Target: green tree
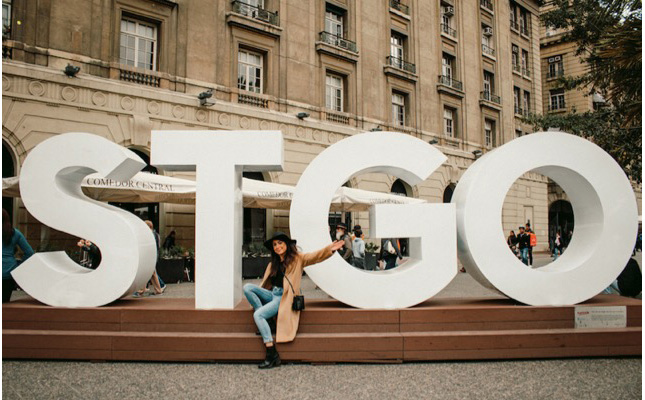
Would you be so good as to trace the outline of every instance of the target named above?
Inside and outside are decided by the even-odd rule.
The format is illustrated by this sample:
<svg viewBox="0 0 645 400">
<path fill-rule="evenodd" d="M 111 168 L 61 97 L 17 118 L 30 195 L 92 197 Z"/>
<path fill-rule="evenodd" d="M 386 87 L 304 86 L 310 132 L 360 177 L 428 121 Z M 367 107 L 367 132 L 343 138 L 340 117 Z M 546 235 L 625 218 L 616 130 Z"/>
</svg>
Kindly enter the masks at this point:
<svg viewBox="0 0 645 400">
<path fill-rule="evenodd" d="M 560 84 L 567 90 L 586 90 L 588 94 L 599 93 L 606 99 L 609 107 L 581 114 L 539 115 L 528 117 L 527 121 L 537 129 L 546 129 L 554 127 L 588 138 L 602 147 L 617 160 L 631 179 L 641 183 L 642 147 L 641 131 L 642 121 L 642 29 L 641 0 L 555 0 L 548 3 L 555 7 L 541 16 L 543 23 L 547 26 L 565 31 L 564 40 L 574 42 L 577 47 L 576 54 L 588 67 L 583 75 L 561 77 Z"/>
</svg>

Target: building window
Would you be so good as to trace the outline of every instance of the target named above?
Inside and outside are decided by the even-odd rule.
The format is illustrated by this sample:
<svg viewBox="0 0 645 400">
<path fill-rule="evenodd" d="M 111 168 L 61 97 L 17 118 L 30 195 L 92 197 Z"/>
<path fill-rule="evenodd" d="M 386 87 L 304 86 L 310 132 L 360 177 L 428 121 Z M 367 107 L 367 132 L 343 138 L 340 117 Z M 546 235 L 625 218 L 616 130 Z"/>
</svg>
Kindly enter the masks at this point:
<svg viewBox="0 0 645 400">
<path fill-rule="evenodd" d="M 399 127 L 405 127 L 405 96 L 399 93 L 393 92 L 392 95 L 392 110 L 393 120 L 394 126 Z"/>
<path fill-rule="evenodd" d="M 455 137 L 455 110 L 444 106 L 444 114 L 443 118 L 444 122 L 444 135 L 447 137 Z"/>
<path fill-rule="evenodd" d="M 391 47 L 390 56 L 396 59 L 400 60 L 404 60 L 404 36 L 394 32 L 391 32 Z"/>
<path fill-rule="evenodd" d="M 529 67 L 528 69 L 529 61 L 529 55 L 527 51 L 522 49 L 521 55 L 521 59 L 522 73 L 524 75 L 529 76 Z"/>
<path fill-rule="evenodd" d="M 516 4 L 511 2 L 510 5 L 510 23 L 511 29 L 513 29 L 517 31 L 519 31 L 519 27 L 517 21 L 517 6 Z"/>
<path fill-rule="evenodd" d="M 335 111 L 343 112 L 344 110 L 343 104 L 344 104 L 343 82 L 343 78 L 337 75 L 331 74 L 326 74 L 326 108 Z"/>
<path fill-rule="evenodd" d="M 242 90 L 258 93 L 263 93 L 263 55 L 258 53 L 240 49 L 238 52 L 238 88 Z"/>
<path fill-rule="evenodd" d="M 523 94 L 523 104 L 522 102 L 523 110 L 524 114 L 529 114 L 530 112 L 531 107 L 530 106 L 530 92 L 526 91 L 524 91 Z"/>
<path fill-rule="evenodd" d="M 453 79 L 454 75 L 453 73 L 454 65 L 454 61 L 455 61 L 454 57 L 445 53 L 443 53 L 442 58 L 442 74 L 449 82 Z"/>
<path fill-rule="evenodd" d="M 560 56 L 556 56 L 548 58 L 548 67 L 547 78 L 552 79 L 550 78 L 554 78 L 564 75 L 563 59 L 561 55 Z"/>
<path fill-rule="evenodd" d="M 454 6 L 445 3 L 441 3 L 441 26 L 442 32 L 449 35 L 449 36 L 456 37 L 456 31 L 453 27 Z"/>
<path fill-rule="evenodd" d="M 550 91 L 550 95 L 549 110 L 560 110 L 565 109 L 565 96 L 564 89 L 555 89 Z"/>
<path fill-rule="evenodd" d="M 2 5 L 2 37 L 5 39 L 9 39 L 11 36 L 11 7 L 12 3 L 11 0 L 3 0 Z"/>
<path fill-rule="evenodd" d="M 520 72 L 521 72 L 520 62 L 519 59 L 520 59 L 519 54 L 519 50 L 518 46 L 514 45 L 512 45 L 512 65 L 513 71 Z"/>
<path fill-rule="evenodd" d="M 484 95 L 490 97 L 490 95 L 494 94 L 495 87 L 494 86 L 494 74 L 490 72 L 486 71 L 484 71 L 483 76 L 483 83 Z"/>
<path fill-rule="evenodd" d="M 325 31 L 344 39 L 344 23 L 343 25 L 344 14 L 341 10 L 331 6 L 327 5 L 325 16 Z"/>
<path fill-rule="evenodd" d="M 515 132 L 515 137 L 518 138 L 522 136 L 523 135 L 521 130 L 520 129 L 516 129 Z"/>
<path fill-rule="evenodd" d="M 515 114 L 521 114 L 522 112 L 520 106 L 520 89 L 516 87 L 513 88 L 514 96 L 514 110 Z"/>
<path fill-rule="evenodd" d="M 495 55 L 495 51 L 493 47 L 493 42 L 492 38 L 493 32 L 493 28 L 487 25 L 482 25 L 482 52 L 487 55 L 494 57 Z"/>
<path fill-rule="evenodd" d="M 157 58 L 157 29 L 154 25 L 129 18 L 122 18 L 121 23 L 120 50 L 120 63 L 150 70 L 157 70 L 156 62 Z"/>
<path fill-rule="evenodd" d="M 524 36 L 529 36 L 529 23 L 528 25 L 529 16 L 526 11 L 526 10 L 520 8 L 519 19 L 520 30 L 521 34 L 526 35 Z"/>
<path fill-rule="evenodd" d="M 487 119 L 485 119 L 484 134 L 484 145 L 488 148 L 493 147 L 496 145 L 495 134 L 495 125 L 494 121 Z"/>
</svg>

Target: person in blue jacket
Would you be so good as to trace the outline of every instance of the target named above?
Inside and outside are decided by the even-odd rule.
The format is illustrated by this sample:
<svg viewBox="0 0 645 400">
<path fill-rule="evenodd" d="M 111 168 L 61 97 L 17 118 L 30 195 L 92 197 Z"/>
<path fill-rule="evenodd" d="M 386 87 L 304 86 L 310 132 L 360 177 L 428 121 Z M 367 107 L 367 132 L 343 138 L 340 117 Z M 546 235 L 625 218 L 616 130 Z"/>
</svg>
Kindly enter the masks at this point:
<svg viewBox="0 0 645 400">
<path fill-rule="evenodd" d="M 2 257 L 2 303 L 9 302 L 11 297 L 12 292 L 17 286 L 11 275 L 11 271 L 15 269 L 19 264 L 15 256 L 17 246 L 21 249 L 23 253 L 22 262 L 26 260 L 35 253 L 32 248 L 28 243 L 23 234 L 17 229 L 13 228 L 10 216 L 7 211 L 3 208 L 2 213 L 3 226 L 2 237 L 3 244 Z"/>
</svg>

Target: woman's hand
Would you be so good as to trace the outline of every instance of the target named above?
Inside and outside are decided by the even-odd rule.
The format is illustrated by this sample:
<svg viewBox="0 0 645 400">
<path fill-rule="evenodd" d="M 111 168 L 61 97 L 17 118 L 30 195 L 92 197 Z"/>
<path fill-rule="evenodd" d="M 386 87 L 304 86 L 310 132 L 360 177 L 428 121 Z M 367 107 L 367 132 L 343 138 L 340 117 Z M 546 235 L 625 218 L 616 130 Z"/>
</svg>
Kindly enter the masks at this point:
<svg viewBox="0 0 645 400">
<path fill-rule="evenodd" d="M 342 240 L 337 240 L 332 243 L 331 250 L 334 252 L 338 250 L 343 247 L 344 243 L 344 241 Z"/>
</svg>

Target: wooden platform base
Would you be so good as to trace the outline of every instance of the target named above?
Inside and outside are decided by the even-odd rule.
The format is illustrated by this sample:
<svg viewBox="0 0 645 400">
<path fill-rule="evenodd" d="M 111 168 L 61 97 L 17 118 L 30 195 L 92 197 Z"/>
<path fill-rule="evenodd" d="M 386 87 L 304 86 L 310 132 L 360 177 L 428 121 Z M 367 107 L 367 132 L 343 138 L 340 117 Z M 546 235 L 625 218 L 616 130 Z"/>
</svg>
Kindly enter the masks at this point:
<svg viewBox="0 0 645 400">
<path fill-rule="evenodd" d="M 443 299 L 431 300 L 413 308 L 398 310 L 360 310 L 347 307 L 336 301 L 307 301 L 307 310 L 302 313 L 299 332 L 295 341 L 277 346 L 284 361 L 321 362 L 394 362 L 432 360 L 459 360 L 642 355 L 641 301 L 616 296 L 599 295 L 584 305 L 610 306 L 627 306 L 627 327 L 619 329 L 574 329 L 574 307 L 535 307 L 520 305 L 505 299 Z M 256 361 L 263 358 L 264 352 L 260 337 L 253 334 L 256 330 L 249 304 L 243 303 L 234 310 L 194 310 L 194 299 L 173 299 L 161 297 L 123 300 L 106 307 L 90 309 L 67 309 L 48 307 L 34 301 L 17 301 L 3 305 L 3 358 L 18 359 L 137 360 L 154 361 Z"/>
</svg>

